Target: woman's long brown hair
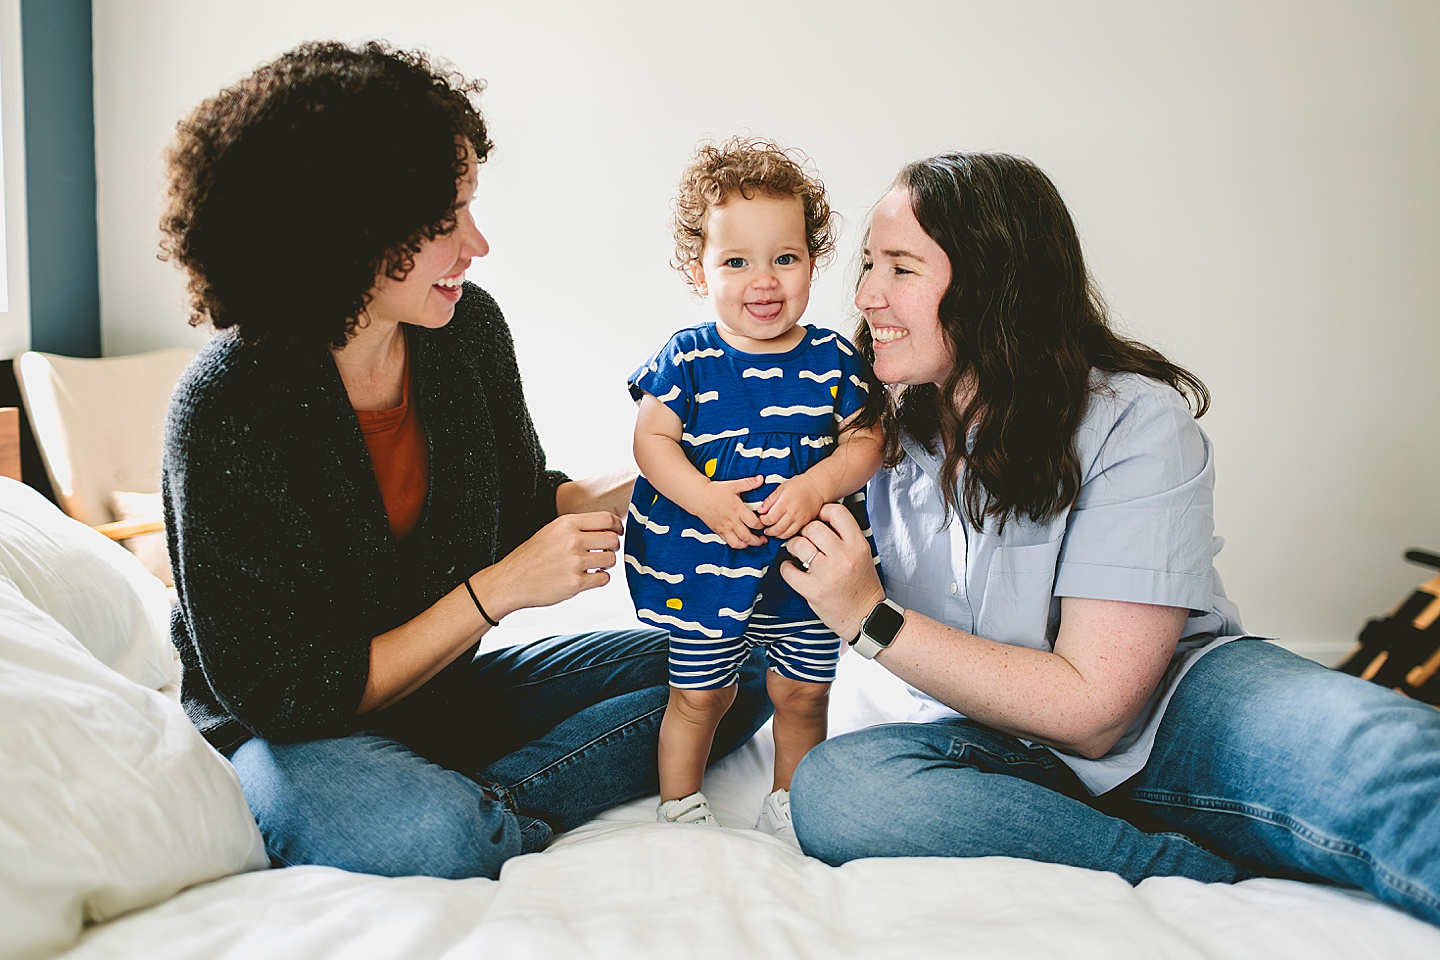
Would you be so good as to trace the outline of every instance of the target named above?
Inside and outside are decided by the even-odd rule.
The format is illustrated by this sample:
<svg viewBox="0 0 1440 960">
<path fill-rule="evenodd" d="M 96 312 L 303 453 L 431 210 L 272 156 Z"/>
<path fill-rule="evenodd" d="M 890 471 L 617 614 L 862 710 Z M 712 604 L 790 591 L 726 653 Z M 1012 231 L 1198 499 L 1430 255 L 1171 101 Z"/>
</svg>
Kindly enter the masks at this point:
<svg viewBox="0 0 1440 960">
<path fill-rule="evenodd" d="M 951 280 L 939 306 L 939 320 L 955 362 L 945 384 L 909 386 L 893 393 L 884 416 L 887 466 L 901 460 L 900 430 L 932 449 L 939 437 L 947 438 L 941 476 L 948 517 L 958 510 L 978 528 L 990 517 L 1000 529 L 1012 518 L 1053 519 L 1078 497 L 1082 472 L 1073 441 L 1092 391 L 1091 370 L 1138 373 L 1168 384 L 1185 396 L 1199 418 L 1209 407 L 1209 393 L 1201 379 L 1153 349 L 1112 331 L 1104 305 L 1087 273 L 1074 223 L 1053 182 L 1028 159 L 1003 154 L 946 153 L 910 164 L 897 177 L 894 185 L 908 192 L 912 210 L 923 230 L 942 248 L 950 263 Z M 873 363 L 873 339 L 862 321 L 855 341 Z"/>
</svg>

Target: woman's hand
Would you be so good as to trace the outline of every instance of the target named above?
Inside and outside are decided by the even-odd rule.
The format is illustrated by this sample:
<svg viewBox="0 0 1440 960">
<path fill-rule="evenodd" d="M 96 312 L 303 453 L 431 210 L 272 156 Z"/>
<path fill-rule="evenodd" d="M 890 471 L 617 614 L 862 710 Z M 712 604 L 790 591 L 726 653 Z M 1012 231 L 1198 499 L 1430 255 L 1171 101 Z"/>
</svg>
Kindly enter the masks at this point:
<svg viewBox="0 0 1440 960">
<path fill-rule="evenodd" d="M 841 504 L 829 503 L 821 507 L 818 518 L 805 525 L 800 536 L 789 541 L 787 548 L 804 566 L 782 564 L 781 577 L 808 602 L 815 613 L 835 634 L 848 641 L 858 636 L 863 620 L 885 595 L 875 568 L 870 547 L 853 515 Z"/>
<path fill-rule="evenodd" d="M 614 566 L 623 528 L 621 520 L 608 510 L 563 515 L 543 527 L 496 564 L 477 573 L 470 581 L 488 610 L 496 619 L 518 609 L 551 605 L 610 582 L 608 569 Z"/>
<path fill-rule="evenodd" d="M 787 540 L 797 535 L 806 524 L 816 518 L 825 502 L 825 497 L 814 480 L 803 473 L 782 482 L 766 499 L 761 505 L 758 512 L 768 535 Z"/>
<path fill-rule="evenodd" d="M 763 478 L 758 476 L 729 481 L 710 481 L 694 493 L 694 501 L 689 504 L 681 504 L 708 526 L 712 532 L 722 537 L 732 549 L 742 549 L 765 544 L 766 538 L 756 531 L 763 530 L 764 526 L 752 507 L 741 499 L 740 494 L 755 489 L 763 484 Z"/>
</svg>

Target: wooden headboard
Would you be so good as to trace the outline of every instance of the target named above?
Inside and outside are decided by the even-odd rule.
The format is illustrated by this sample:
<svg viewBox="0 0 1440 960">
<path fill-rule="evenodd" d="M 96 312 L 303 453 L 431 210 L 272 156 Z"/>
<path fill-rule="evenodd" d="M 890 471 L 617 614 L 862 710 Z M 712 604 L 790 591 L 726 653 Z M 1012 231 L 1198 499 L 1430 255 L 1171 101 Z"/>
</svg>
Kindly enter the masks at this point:
<svg viewBox="0 0 1440 960">
<path fill-rule="evenodd" d="M 22 479 L 21 472 L 20 433 L 19 408 L 13 407 L 0 407 L 0 475 L 18 480 Z"/>
</svg>

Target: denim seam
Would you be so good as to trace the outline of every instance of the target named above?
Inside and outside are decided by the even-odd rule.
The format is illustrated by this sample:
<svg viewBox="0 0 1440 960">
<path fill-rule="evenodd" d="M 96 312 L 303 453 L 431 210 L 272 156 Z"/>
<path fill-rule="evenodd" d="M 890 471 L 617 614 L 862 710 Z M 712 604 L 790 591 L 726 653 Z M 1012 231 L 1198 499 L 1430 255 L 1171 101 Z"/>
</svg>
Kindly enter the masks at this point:
<svg viewBox="0 0 1440 960">
<path fill-rule="evenodd" d="M 611 668 L 617 665 L 631 661 L 655 656 L 658 651 L 626 655 L 615 659 L 587 665 L 556 674 L 548 674 L 543 678 L 511 684 L 510 689 L 520 689 L 545 685 L 558 680 L 581 675 L 587 672 L 603 668 Z"/>
<path fill-rule="evenodd" d="M 570 763 L 616 736 L 638 726 L 643 722 L 657 715 L 663 715 L 667 707 L 663 705 L 636 717 L 596 737 L 574 750 L 555 760 L 516 783 L 507 788 L 495 785 L 497 793 L 502 792 L 513 809 L 518 809 L 518 801 L 515 794 L 525 789 L 530 784 L 548 775 L 553 771 Z"/>
<path fill-rule="evenodd" d="M 509 788 L 497 782 L 490 780 L 477 772 L 469 774 L 469 778 L 481 787 L 482 795 L 489 793 L 492 799 L 498 800 L 506 810 L 512 813 L 517 813 L 515 798 Z"/>
<path fill-rule="evenodd" d="M 1274 810 L 1237 801 L 1137 789 L 1130 798 L 1139 803 L 1233 813 L 1280 827 L 1303 841 L 1328 852 L 1362 861 L 1374 870 L 1385 886 L 1434 908 L 1440 908 L 1440 897 L 1387 867 L 1365 848 L 1329 835 L 1308 824 Z"/>
<path fill-rule="evenodd" d="M 950 747 L 947 751 L 948 758 L 956 762 L 978 766 L 966 758 L 969 753 L 977 753 L 1009 766 L 1026 766 L 1049 770 L 1060 765 L 1060 761 L 1049 756 L 1037 756 L 1024 753 L 1007 751 L 1003 753 L 983 748 L 964 738 L 957 737 L 951 739 Z"/>
</svg>

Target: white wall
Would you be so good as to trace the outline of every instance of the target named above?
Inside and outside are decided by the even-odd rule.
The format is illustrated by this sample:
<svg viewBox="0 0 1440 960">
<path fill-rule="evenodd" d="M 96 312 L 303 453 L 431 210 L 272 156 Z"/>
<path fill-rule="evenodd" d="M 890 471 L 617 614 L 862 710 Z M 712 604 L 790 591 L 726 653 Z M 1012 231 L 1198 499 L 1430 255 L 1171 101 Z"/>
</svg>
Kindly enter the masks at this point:
<svg viewBox="0 0 1440 960">
<path fill-rule="evenodd" d="M 483 102 L 499 149 L 482 173 L 478 216 L 495 249 L 470 275 L 495 293 L 513 324 L 534 412 L 554 464 L 579 473 L 627 464 L 631 413 L 622 380 L 644 355 L 699 310 L 668 266 L 667 211 L 674 179 L 696 139 L 752 130 L 811 153 L 849 223 L 838 260 L 818 281 L 810 318 L 848 326 L 847 276 L 865 214 L 903 162 L 947 148 L 996 149 L 1029 155 L 1053 176 L 1077 216 L 1094 271 L 1123 327 L 1199 372 L 1215 393 L 1214 410 L 1202 421 L 1219 449 L 1219 530 L 1230 542 L 1217 562 L 1250 627 L 1330 661 L 1346 648 L 1365 619 L 1391 606 L 1424 576 L 1399 558 L 1407 545 L 1440 549 L 1440 374 L 1440 6 L 1428 0 L 1351 3 L 1315 0 L 944 2 L 805 2 L 765 7 L 763 17 L 732 7 L 671 3 L 337 0 L 95 0 L 96 102 L 103 334 L 107 354 L 194 340 L 182 321 L 180 277 L 154 258 L 163 148 L 176 120 L 201 98 L 302 39 L 385 37 L 403 46 L 423 46 L 491 83 Z M 313 237 L 276 237 L 276 256 L 304 257 Z"/>
</svg>

